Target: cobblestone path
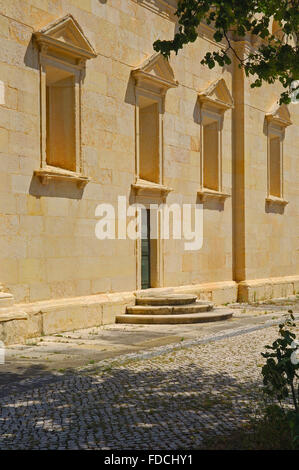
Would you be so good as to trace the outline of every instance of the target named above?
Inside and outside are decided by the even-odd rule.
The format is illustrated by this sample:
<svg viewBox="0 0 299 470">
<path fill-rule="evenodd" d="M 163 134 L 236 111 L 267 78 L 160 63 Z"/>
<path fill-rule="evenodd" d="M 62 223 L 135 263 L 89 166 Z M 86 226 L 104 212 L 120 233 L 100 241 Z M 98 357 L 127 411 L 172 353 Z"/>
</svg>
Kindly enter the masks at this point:
<svg viewBox="0 0 299 470">
<path fill-rule="evenodd" d="M 277 337 L 277 327 L 271 327 L 249 333 L 203 344 L 178 348 L 155 357 L 130 360 L 126 362 L 106 361 L 105 366 L 79 370 L 75 373 L 47 376 L 47 381 L 31 385 L 28 389 L 2 396 L 0 410 L 0 449 L 182 449 L 199 448 L 204 437 L 222 435 L 246 423 L 261 395 L 261 368 L 263 361 L 260 352 Z"/>
</svg>

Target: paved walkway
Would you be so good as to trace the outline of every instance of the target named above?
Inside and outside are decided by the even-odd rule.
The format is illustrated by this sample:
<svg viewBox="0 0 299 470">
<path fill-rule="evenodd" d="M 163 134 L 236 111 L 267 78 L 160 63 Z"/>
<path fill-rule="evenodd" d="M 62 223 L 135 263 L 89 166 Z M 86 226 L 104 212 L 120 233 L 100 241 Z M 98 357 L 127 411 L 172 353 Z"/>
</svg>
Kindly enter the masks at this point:
<svg viewBox="0 0 299 470">
<path fill-rule="evenodd" d="M 260 354 L 265 345 L 273 341 L 277 335 L 277 326 L 269 326 L 281 317 L 281 312 L 290 308 L 288 304 L 272 306 L 271 314 L 264 314 L 265 306 L 256 308 L 248 307 L 246 312 L 236 309 L 235 320 L 221 324 L 198 325 L 196 332 L 193 325 L 155 329 L 126 327 L 121 331 L 117 325 L 102 329 L 69 333 L 37 341 L 36 344 L 47 343 L 42 346 L 21 346 L 9 348 L 7 354 L 8 361 L 5 366 L 1 366 L 0 449 L 187 449 L 198 448 L 205 437 L 216 437 L 245 424 L 255 408 L 261 393 L 261 367 L 264 361 Z M 62 355 L 74 355 L 68 362 L 54 351 L 57 346 L 63 348 Z M 52 348 L 53 356 L 60 356 L 59 360 L 47 364 L 47 357 L 52 357 L 48 348 Z M 56 370 L 62 364 L 68 365 L 68 370 Z M 292 310 L 298 312 L 298 302 L 293 302 Z M 101 347 L 105 349 L 104 341 L 108 342 L 105 351 L 96 349 Z M 94 357 L 87 355 L 96 350 Z M 83 348 L 78 349 L 81 340 Z"/>
</svg>

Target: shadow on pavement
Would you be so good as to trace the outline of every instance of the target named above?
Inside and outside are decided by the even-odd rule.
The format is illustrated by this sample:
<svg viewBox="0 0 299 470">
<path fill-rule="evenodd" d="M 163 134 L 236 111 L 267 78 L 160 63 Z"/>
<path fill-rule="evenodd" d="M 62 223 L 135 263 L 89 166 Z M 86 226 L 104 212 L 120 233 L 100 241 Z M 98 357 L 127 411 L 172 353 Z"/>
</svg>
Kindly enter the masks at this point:
<svg viewBox="0 0 299 470">
<path fill-rule="evenodd" d="M 240 382 L 226 373 L 213 374 L 195 364 L 189 364 L 183 368 L 167 365 L 168 371 L 163 371 L 149 363 L 140 370 L 133 370 L 131 364 L 124 367 L 115 365 L 113 369 L 108 369 L 99 375 L 88 373 L 65 373 L 59 376 L 47 373 L 42 382 L 31 382 L 22 390 L 19 383 L 17 392 L 10 395 L 2 394 L 0 420 L 0 449 L 77 448 L 104 449 L 187 449 L 198 448 L 204 438 L 224 434 L 242 425 L 248 418 L 260 394 L 258 382 Z M 13 377 L 7 376 L 0 380 L 7 380 Z M 33 372 L 42 372 L 42 368 L 38 369 Z"/>
</svg>

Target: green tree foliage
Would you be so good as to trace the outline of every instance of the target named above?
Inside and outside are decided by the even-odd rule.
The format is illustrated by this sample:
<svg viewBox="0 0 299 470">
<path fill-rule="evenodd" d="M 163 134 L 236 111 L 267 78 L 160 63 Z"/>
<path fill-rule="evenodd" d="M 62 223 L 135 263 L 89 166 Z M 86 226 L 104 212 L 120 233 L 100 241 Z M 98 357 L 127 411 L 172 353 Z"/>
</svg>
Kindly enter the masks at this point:
<svg viewBox="0 0 299 470">
<path fill-rule="evenodd" d="M 299 362 L 292 360 L 294 353 L 294 345 L 296 337 L 295 333 L 291 331 L 296 325 L 294 322 L 294 316 L 292 315 L 279 325 L 279 335 L 280 337 L 273 342 L 272 346 L 268 345 L 264 347 L 269 351 L 261 355 L 268 360 L 267 361 L 262 370 L 265 393 L 276 398 L 279 402 L 288 397 L 291 390 L 295 411 L 299 413 L 299 383 L 297 390 L 295 384 L 299 377 Z"/>
<path fill-rule="evenodd" d="M 292 331 L 296 326 L 294 320 L 294 316 L 290 315 L 284 322 L 279 325 L 279 337 L 270 345 L 264 346 L 268 351 L 261 354 L 266 360 L 266 364 L 262 367 L 263 382 L 264 386 L 263 390 L 265 394 L 278 401 L 281 406 L 276 409 L 282 416 L 284 415 L 289 425 L 293 437 L 293 441 L 295 448 L 299 448 L 299 364 L 296 351 L 299 344 L 296 340 L 296 334 Z M 293 410 L 288 406 L 286 414 L 283 409 L 283 402 L 287 401 L 290 397 L 293 404 Z M 268 411 L 272 414 L 276 407 L 270 407 Z"/>
<path fill-rule="evenodd" d="M 264 82 L 272 84 L 278 79 L 286 90 L 281 94 L 280 103 L 289 103 L 291 99 L 291 83 L 299 79 L 299 0 L 179 0 L 176 15 L 178 19 L 178 29 L 172 40 L 156 40 L 153 48 L 168 59 L 173 50 L 176 54 L 187 44 L 195 41 L 198 36 L 198 29 L 201 21 L 214 27 L 214 40 L 222 45 L 215 51 L 206 53 L 200 63 L 212 68 L 217 64 L 223 66 L 231 63 L 232 54 L 236 57 L 247 76 L 254 75 L 254 81 L 250 87 L 261 87 Z M 252 34 L 260 40 L 247 56 L 240 57 L 234 46 L 234 40 L 244 39 Z M 299 83 L 297 82 L 295 89 L 295 98 L 299 100 Z M 272 23 L 273 19 L 278 27 L 276 31 L 272 31 Z"/>
</svg>

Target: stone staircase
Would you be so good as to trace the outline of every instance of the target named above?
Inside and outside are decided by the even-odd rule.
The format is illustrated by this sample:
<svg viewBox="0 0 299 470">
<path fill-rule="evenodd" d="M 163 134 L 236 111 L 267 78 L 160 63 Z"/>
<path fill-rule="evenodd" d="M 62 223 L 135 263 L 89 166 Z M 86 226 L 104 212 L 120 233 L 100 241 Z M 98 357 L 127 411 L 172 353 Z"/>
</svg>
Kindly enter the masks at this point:
<svg viewBox="0 0 299 470">
<path fill-rule="evenodd" d="M 139 324 L 178 324 L 199 323 L 217 321 L 222 321 L 231 318 L 233 314 L 231 310 L 219 307 L 214 308 L 214 305 L 210 302 L 197 300 L 197 296 L 185 294 L 164 294 L 159 294 L 141 295 L 136 297 L 136 306 L 126 307 L 126 314 L 116 315 L 116 323 Z"/>
</svg>

